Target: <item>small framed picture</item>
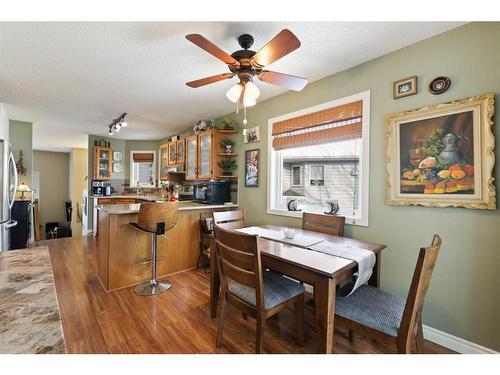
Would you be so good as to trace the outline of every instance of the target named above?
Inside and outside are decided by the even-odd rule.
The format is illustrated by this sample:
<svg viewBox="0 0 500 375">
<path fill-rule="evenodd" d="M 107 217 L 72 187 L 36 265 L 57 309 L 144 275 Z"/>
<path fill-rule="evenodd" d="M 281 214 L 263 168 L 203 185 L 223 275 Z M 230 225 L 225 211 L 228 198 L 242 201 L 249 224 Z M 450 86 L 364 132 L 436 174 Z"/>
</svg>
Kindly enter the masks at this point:
<svg viewBox="0 0 500 375">
<path fill-rule="evenodd" d="M 254 127 L 252 128 L 244 129 L 243 131 L 244 139 L 244 143 L 248 143 L 259 142 L 260 140 L 259 127 Z"/>
<path fill-rule="evenodd" d="M 121 161 L 122 159 L 122 153 L 118 151 L 114 151 L 116 152 L 113 152 L 113 160 L 116 161 Z"/>
<path fill-rule="evenodd" d="M 251 150 L 245 150 L 245 187 L 259 187 L 259 149 L 255 149 Z"/>
<path fill-rule="evenodd" d="M 113 166 L 113 172 L 116 173 L 121 173 L 122 171 L 122 164 L 120 163 L 114 163 Z"/>
<path fill-rule="evenodd" d="M 409 77 L 393 82 L 393 98 L 396 99 L 416 94 L 417 92 L 417 76 L 416 75 Z"/>
</svg>

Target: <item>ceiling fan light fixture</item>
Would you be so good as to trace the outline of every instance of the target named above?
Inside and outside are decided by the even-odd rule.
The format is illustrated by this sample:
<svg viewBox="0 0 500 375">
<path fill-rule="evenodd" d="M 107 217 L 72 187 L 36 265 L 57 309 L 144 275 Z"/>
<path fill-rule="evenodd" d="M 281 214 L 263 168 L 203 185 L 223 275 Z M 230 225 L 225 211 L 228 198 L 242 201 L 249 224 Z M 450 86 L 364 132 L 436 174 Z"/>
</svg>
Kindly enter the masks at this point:
<svg viewBox="0 0 500 375">
<path fill-rule="evenodd" d="M 239 84 L 237 84 L 229 89 L 226 93 L 226 97 L 232 102 L 235 103 L 239 100 L 241 93 L 242 89 L 243 89 L 242 85 L 238 83 Z"/>
<path fill-rule="evenodd" d="M 252 106 L 256 104 L 256 101 L 260 95 L 260 91 L 256 85 L 252 82 L 250 81 L 245 84 L 245 89 L 243 99 L 243 103 L 245 107 L 247 107 Z"/>
</svg>

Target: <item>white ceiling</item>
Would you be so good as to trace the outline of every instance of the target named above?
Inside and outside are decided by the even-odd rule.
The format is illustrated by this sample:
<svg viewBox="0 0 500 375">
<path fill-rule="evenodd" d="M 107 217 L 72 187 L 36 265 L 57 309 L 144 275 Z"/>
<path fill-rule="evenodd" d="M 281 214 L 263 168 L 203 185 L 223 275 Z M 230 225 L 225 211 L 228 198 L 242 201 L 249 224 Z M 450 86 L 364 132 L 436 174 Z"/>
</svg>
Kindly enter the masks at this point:
<svg viewBox="0 0 500 375">
<path fill-rule="evenodd" d="M 119 137 L 125 139 L 158 139 L 186 129 L 199 119 L 215 118 L 233 111 L 235 107 L 225 97 L 225 91 L 236 82 L 236 78 L 197 89 L 188 88 L 184 82 L 228 71 L 225 65 L 184 38 L 187 33 L 200 33 L 230 54 L 239 48 L 236 37 L 244 33 L 251 33 L 255 39 L 254 50 L 258 50 L 284 27 L 290 29 L 303 42 L 300 48 L 272 65 L 268 69 L 309 78 L 311 82 L 461 25 L 457 22 L 404 22 L 400 23 L 380 22 L 234 22 L 188 22 L 60 23 L 42 22 L 38 23 L 0 23 L 0 102 L 5 102 L 9 118 L 34 122 L 34 148 L 39 149 L 63 149 L 87 146 L 87 134 L 107 135 L 107 124 L 123 112 L 127 112 L 129 126 L 120 132 Z M 286 91 L 260 82 L 262 101 Z"/>
</svg>

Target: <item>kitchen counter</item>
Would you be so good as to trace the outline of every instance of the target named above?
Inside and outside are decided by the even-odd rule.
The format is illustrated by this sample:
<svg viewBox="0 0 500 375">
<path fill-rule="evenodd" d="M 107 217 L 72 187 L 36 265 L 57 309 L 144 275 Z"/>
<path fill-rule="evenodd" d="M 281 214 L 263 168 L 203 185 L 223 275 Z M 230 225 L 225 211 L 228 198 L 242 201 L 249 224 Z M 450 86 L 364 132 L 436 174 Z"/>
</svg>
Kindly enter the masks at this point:
<svg viewBox="0 0 500 375">
<path fill-rule="evenodd" d="M 99 279 L 106 291 L 128 287 L 150 279 L 151 275 L 151 264 L 143 260 L 151 259 L 151 235 L 138 230 L 130 224 L 137 223 L 140 204 L 107 204 L 98 206 L 98 235 L 97 262 Z M 158 257 L 157 274 L 159 278 L 197 267 L 201 249 L 199 220 L 203 217 L 211 217 L 214 211 L 222 211 L 234 209 L 238 205 L 209 205 L 182 200 L 179 204 L 179 213 L 176 225 L 163 236 L 159 236 L 157 250 Z"/>
<path fill-rule="evenodd" d="M 55 290 L 50 257 L 48 247 L 42 247 L 4 252 L 0 252 L 0 353 L 24 353 L 28 354 L 41 353 L 65 353 L 65 348 L 56 294 Z"/>
<path fill-rule="evenodd" d="M 140 207 L 140 203 L 136 204 L 122 204 L 104 205 L 98 206 L 98 210 L 103 211 L 110 215 L 129 214 L 135 214 L 139 212 Z M 180 201 L 178 207 L 179 211 L 204 210 L 216 209 L 225 208 L 235 208 L 239 206 L 236 204 L 224 205 L 226 204 L 215 205 L 211 205 L 193 202 L 187 201 Z"/>
<path fill-rule="evenodd" d="M 117 195 L 103 196 L 99 196 L 91 195 L 91 198 L 98 199 L 135 199 L 148 201 L 155 202 L 160 202 L 162 201 L 161 196 L 153 195 L 142 195 L 128 194 L 126 195 Z"/>
</svg>

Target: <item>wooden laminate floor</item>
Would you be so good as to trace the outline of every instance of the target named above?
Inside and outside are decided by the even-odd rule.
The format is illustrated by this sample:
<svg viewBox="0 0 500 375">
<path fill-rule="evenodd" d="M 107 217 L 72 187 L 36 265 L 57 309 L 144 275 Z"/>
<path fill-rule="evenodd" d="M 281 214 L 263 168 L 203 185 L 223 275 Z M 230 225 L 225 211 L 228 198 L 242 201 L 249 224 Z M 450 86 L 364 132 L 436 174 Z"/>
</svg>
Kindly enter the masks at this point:
<svg viewBox="0 0 500 375">
<path fill-rule="evenodd" d="M 135 295 L 132 288 L 106 293 L 98 280 L 95 253 L 96 240 L 89 236 L 37 242 L 36 246 L 47 245 L 50 251 L 67 352 L 72 353 L 254 353 L 255 321 L 251 318 L 245 321 L 237 310 L 230 307 L 224 333 L 224 347 L 216 348 L 215 344 L 217 321 L 209 317 L 209 276 L 201 270 L 183 272 L 169 277 L 174 286 L 165 293 L 152 297 L 143 297 Z M 295 323 L 293 310 L 287 310 L 268 320 L 266 325 L 264 351 L 268 353 L 314 353 L 315 337 L 313 326 L 313 308 L 306 306 L 305 344 L 303 348 L 296 346 L 294 332 Z M 371 340 L 357 337 L 350 343 L 343 333 L 335 333 L 335 353 L 393 353 L 393 350 Z M 426 341 L 425 348 L 427 353 L 451 353 L 448 349 Z"/>
</svg>

